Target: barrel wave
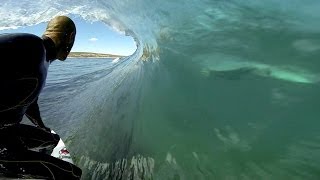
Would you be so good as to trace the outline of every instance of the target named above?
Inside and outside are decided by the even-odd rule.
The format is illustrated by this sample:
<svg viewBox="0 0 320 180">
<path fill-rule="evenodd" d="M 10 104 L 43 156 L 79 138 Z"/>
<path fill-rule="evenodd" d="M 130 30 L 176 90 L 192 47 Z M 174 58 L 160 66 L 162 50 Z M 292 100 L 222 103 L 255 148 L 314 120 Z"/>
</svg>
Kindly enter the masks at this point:
<svg viewBox="0 0 320 180">
<path fill-rule="evenodd" d="M 137 51 L 132 55 L 121 59 L 114 66 L 88 74 L 58 89 L 53 86 L 46 87 L 48 91 L 56 92 L 55 98 L 46 96 L 42 96 L 43 112 L 46 121 L 64 137 L 79 166 L 84 170 L 83 179 L 302 179 L 320 179 L 320 172 L 320 110 L 320 75 L 320 2 L 313 0 L 285 0 L 281 1 L 271 0 L 260 1 L 248 0 L 177 0 L 173 1 L 163 0 L 61 0 L 55 1 L 45 0 L 32 2 L 25 0 L 17 2 L 13 0 L 5 0 L 0 7 L 0 30 L 33 25 L 50 20 L 54 15 L 69 14 L 79 16 L 88 21 L 100 21 L 129 36 L 133 37 L 137 45 Z"/>
</svg>

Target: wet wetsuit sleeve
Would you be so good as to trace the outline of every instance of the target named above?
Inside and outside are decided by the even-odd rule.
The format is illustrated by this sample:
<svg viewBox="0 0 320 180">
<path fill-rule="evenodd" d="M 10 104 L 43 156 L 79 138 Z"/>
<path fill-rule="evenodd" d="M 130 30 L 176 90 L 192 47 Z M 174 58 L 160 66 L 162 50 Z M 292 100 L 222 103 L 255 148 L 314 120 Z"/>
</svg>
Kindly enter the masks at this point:
<svg viewBox="0 0 320 180">
<path fill-rule="evenodd" d="M 39 126 L 41 128 L 48 129 L 44 124 L 40 115 L 40 112 L 38 104 L 38 97 L 28 108 L 25 115 L 26 115 L 31 122 L 37 126 Z"/>
</svg>

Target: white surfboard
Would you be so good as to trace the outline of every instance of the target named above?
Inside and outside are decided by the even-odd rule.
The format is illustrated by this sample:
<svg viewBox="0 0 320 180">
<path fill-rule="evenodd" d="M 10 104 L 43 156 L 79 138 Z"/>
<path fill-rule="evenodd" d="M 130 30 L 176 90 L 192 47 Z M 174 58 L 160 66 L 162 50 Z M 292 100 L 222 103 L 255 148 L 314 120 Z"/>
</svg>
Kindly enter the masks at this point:
<svg viewBox="0 0 320 180">
<path fill-rule="evenodd" d="M 57 145 L 53 150 L 51 154 L 51 156 L 55 157 L 64 161 L 74 164 L 74 163 L 71 157 L 70 153 L 64 143 L 61 138 L 60 139 Z M 56 134 L 52 129 L 51 132 L 52 133 Z"/>
</svg>

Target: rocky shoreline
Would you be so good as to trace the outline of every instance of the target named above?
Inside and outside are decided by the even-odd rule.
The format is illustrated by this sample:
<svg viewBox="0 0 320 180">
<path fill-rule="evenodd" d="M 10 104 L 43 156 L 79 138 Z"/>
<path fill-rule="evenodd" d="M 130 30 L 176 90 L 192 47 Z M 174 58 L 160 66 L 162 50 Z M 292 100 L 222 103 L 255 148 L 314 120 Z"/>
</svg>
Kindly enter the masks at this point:
<svg viewBox="0 0 320 180">
<path fill-rule="evenodd" d="M 84 52 L 70 52 L 70 55 L 69 53 L 68 58 L 117 58 L 124 57 L 120 55 L 106 54 L 100 53 Z"/>
</svg>

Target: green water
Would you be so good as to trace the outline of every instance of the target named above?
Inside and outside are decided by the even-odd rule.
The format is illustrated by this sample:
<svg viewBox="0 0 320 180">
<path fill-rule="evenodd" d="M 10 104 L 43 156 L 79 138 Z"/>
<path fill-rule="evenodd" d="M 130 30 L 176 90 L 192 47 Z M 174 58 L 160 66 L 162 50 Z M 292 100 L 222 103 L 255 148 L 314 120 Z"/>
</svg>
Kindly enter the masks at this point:
<svg viewBox="0 0 320 180">
<path fill-rule="evenodd" d="M 175 59 L 174 63 L 170 58 L 164 58 L 156 71 L 146 84 L 150 83 L 143 93 L 141 111 L 138 119 L 139 125 L 135 130 L 137 134 L 138 147 L 144 151 L 146 156 L 154 157 L 156 162 L 155 171 L 155 179 L 318 179 L 320 175 L 320 166 L 316 163 L 320 161 L 319 140 L 319 123 L 318 118 L 320 114 L 318 110 L 320 97 L 319 92 L 320 88 L 319 84 L 294 83 L 268 77 L 263 77 L 250 73 L 226 73 L 222 76 L 217 76 L 213 73 L 204 77 L 199 71 L 198 66 L 194 64 L 190 65 L 187 59 Z"/>
</svg>

